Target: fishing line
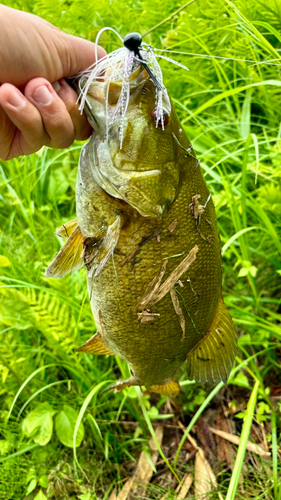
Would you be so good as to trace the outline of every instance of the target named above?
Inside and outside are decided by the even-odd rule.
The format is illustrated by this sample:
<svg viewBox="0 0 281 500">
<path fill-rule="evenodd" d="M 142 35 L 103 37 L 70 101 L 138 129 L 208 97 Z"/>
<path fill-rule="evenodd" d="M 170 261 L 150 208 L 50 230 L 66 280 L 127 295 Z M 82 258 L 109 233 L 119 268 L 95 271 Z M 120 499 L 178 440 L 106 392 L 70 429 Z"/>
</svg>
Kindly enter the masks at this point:
<svg viewBox="0 0 281 500">
<path fill-rule="evenodd" d="M 150 29 L 142 35 L 143 37 L 147 35 L 170 20 L 171 19 L 184 9 L 196 1 L 197 0 L 191 0 L 182 6 L 169 16 L 165 19 L 152 28 Z"/>
<path fill-rule="evenodd" d="M 222 56 L 215 56 L 204 54 L 200 54 L 190 53 L 186 52 L 174 51 L 167 49 L 158 49 L 149 46 L 151 50 L 161 52 L 166 52 L 185 55 L 202 57 L 207 58 L 219 59 L 224 60 L 230 60 L 240 62 L 253 63 L 259 65 L 265 64 L 263 65 L 281 66 L 281 64 L 278 64 L 267 61 L 260 61 L 244 59 L 226 57 Z M 183 10 L 196 1 L 197 0 L 191 0 L 183 5 L 173 13 L 155 26 L 144 33 L 142 36 L 143 38 L 170 20 L 178 14 Z M 173 60 L 169 62 L 172 62 L 180 67 L 180 63 L 178 63 Z M 185 70 L 189 68 L 184 67 Z"/>
<path fill-rule="evenodd" d="M 208 58 L 220 59 L 234 61 L 252 63 L 256 64 L 260 64 L 276 66 L 281 66 L 281 64 L 275 63 L 268 61 L 261 61 L 244 59 L 228 57 L 223 56 L 219 56 L 204 54 L 191 53 L 187 52 L 175 51 L 167 49 L 159 49 L 154 47 L 150 47 L 152 51 L 161 52 L 166 52 L 174 54 L 193 56 Z M 274 59 L 273 61 L 277 60 L 278 59 Z M 161 55 L 158 56 L 161 57 Z"/>
</svg>

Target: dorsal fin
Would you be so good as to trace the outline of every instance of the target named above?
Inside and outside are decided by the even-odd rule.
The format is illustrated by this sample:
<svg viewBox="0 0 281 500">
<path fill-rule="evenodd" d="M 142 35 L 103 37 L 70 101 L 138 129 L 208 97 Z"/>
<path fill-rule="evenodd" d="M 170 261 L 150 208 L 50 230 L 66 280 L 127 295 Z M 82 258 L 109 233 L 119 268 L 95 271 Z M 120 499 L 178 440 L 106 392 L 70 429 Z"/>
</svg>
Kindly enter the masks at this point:
<svg viewBox="0 0 281 500">
<path fill-rule="evenodd" d="M 206 334 L 195 347 L 191 350 L 187 356 L 187 367 L 189 379 L 198 382 L 209 383 L 214 384 L 222 381 L 226 382 L 232 367 L 237 348 L 237 335 L 231 318 L 226 308 L 222 298 L 221 299 L 216 314 Z"/>
</svg>

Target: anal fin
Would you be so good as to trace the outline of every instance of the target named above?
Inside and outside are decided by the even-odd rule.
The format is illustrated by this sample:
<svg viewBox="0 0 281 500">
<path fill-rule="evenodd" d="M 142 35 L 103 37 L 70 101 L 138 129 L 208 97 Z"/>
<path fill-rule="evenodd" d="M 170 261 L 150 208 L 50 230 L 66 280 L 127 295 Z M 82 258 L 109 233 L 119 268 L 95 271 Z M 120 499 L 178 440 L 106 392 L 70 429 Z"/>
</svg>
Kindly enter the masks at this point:
<svg viewBox="0 0 281 500">
<path fill-rule="evenodd" d="M 82 352 L 93 354 L 114 355 L 116 354 L 110 350 L 104 342 L 102 335 L 98 332 L 94 335 L 94 336 L 89 339 L 86 343 L 77 349 L 75 351 Z"/>
<path fill-rule="evenodd" d="M 173 397 L 174 397 L 179 393 L 180 389 L 179 382 L 173 379 L 168 381 L 167 381 L 162 384 L 154 385 L 147 387 L 148 390 L 154 392 L 168 396 Z"/>
<path fill-rule="evenodd" d="M 230 316 L 226 308 L 222 298 L 221 299 L 217 311 L 211 324 L 206 334 L 194 348 L 189 353 L 186 360 L 189 379 L 198 382 L 215 384 L 221 381 L 226 382 L 233 363 L 237 348 L 237 337 L 234 325 Z"/>
<path fill-rule="evenodd" d="M 83 236 L 80 227 L 76 224 L 75 229 L 71 233 L 67 240 L 45 272 L 47 277 L 60 278 L 64 277 L 68 272 L 73 273 L 79 269 L 84 265 L 83 256 Z"/>
</svg>

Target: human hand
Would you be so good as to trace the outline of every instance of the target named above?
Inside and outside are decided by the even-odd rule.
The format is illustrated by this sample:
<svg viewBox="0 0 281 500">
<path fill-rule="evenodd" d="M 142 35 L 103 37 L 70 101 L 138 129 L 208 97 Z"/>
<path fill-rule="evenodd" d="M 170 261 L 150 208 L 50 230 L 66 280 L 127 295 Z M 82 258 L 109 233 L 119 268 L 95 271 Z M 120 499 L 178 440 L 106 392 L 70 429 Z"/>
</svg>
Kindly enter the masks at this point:
<svg viewBox="0 0 281 500">
<path fill-rule="evenodd" d="M 77 94 L 66 82 L 64 78 L 73 76 L 79 72 L 84 70 L 95 62 L 95 46 L 92 42 L 66 34 L 43 19 L 31 14 L 0 5 L 0 159 L 7 160 L 22 155 L 27 155 L 35 152 L 45 145 L 54 148 L 65 148 L 71 145 L 75 139 L 84 140 L 90 136 L 92 130 L 84 114 L 81 115 L 77 104 Z M 105 51 L 98 46 L 98 58 L 104 57 Z"/>
</svg>

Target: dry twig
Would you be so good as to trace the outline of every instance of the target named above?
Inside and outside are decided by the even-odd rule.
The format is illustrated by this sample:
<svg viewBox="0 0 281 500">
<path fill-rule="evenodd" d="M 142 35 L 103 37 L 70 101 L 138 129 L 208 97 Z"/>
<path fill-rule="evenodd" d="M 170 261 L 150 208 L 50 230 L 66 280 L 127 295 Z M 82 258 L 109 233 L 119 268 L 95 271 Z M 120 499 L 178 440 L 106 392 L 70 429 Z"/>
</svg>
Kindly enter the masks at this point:
<svg viewBox="0 0 281 500">
<path fill-rule="evenodd" d="M 171 290 L 182 275 L 191 265 L 195 261 L 198 248 L 196 244 L 189 253 L 183 260 L 172 272 L 161 286 L 161 282 L 165 273 L 166 268 L 167 264 L 167 259 L 164 263 L 160 272 L 159 276 L 155 277 L 150 283 L 147 288 L 141 300 L 137 306 L 137 309 L 140 310 L 149 309 L 163 298 Z"/>
<path fill-rule="evenodd" d="M 158 458 L 159 453 L 155 443 L 152 437 L 149 442 L 149 445 L 153 453 L 150 457 L 150 460 L 148 460 L 146 455 L 143 451 L 141 454 L 135 470 L 133 474 L 124 485 L 117 497 L 116 500 L 132 500 L 137 497 L 146 495 L 144 494 L 153 474 L 153 467 L 156 463 Z M 159 444 L 161 447 L 163 436 L 163 426 L 158 425 L 155 430 L 156 437 Z"/>
<path fill-rule="evenodd" d="M 224 431 L 219 430 L 212 427 L 208 427 L 213 433 L 234 444 L 238 446 L 240 442 L 240 437 L 237 436 Z M 247 442 L 246 448 L 247 450 L 259 455 L 262 457 L 267 457 L 272 456 L 270 452 L 266 451 L 260 446 L 256 444 L 249 441 Z"/>
<path fill-rule="evenodd" d="M 184 500 L 192 484 L 193 480 L 192 474 L 191 473 L 187 473 L 189 474 L 186 474 L 181 482 L 177 488 L 176 491 L 178 494 L 176 498 L 178 499 L 176 500 Z"/>
</svg>

